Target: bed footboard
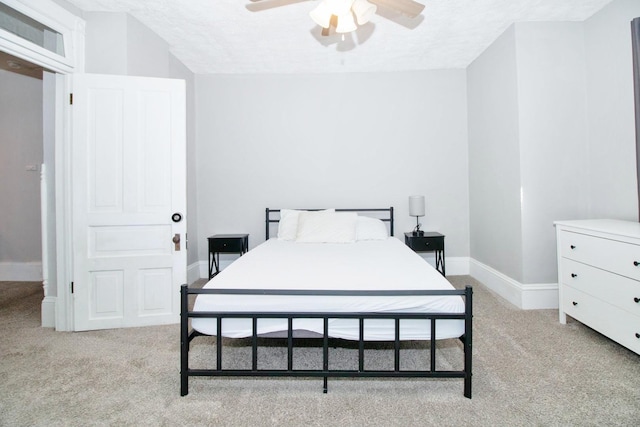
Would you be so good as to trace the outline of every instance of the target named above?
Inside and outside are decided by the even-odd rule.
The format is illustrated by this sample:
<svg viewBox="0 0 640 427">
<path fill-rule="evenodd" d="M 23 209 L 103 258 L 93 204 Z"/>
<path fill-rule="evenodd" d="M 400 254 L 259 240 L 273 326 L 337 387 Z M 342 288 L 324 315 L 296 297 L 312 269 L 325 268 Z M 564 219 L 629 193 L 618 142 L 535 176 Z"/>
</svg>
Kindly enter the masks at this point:
<svg viewBox="0 0 640 427">
<path fill-rule="evenodd" d="M 190 376 L 216 376 L 239 377 L 253 376 L 323 377 L 323 393 L 328 391 L 328 377 L 385 377 L 408 378 L 460 378 L 464 380 L 464 397 L 471 398 L 472 392 L 472 287 L 468 286 L 463 290 L 386 291 L 327 291 L 251 290 L 207 289 L 192 288 L 182 285 L 181 293 L 181 396 L 188 394 L 188 382 Z M 277 313 L 189 311 L 188 298 L 193 294 L 292 295 L 342 295 L 346 296 L 453 295 L 463 296 L 465 302 L 465 313 L 331 313 L 305 312 Z M 368 319 L 391 319 L 395 321 L 394 362 L 394 370 L 367 370 L 364 366 L 364 321 Z M 223 318 L 236 318 L 251 319 L 253 324 L 251 369 L 224 369 L 222 365 L 222 322 Z M 429 370 L 400 370 L 400 321 L 404 319 L 427 319 L 430 323 Z M 322 341 L 322 369 L 307 370 L 293 369 L 293 319 L 322 319 L 324 326 Z M 288 319 L 287 339 L 287 369 L 258 369 L 258 349 L 257 320 L 269 318 Z M 329 369 L 329 319 L 357 319 L 359 323 L 358 358 L 358 370 Z M 436 323 L 437 319 L 464 319 L 464 333 L 460 338 L 463 344 L 464 366 L 462 370 L 436 370 Z M 191 340 L 202 334 L 194 330 L 190 331 L 189 318 L 212 318 L 217 322 L 216 348 L 216 367 L 209 369 L 193 369 L 189 367 L 189 352 Z"/>
</svg>

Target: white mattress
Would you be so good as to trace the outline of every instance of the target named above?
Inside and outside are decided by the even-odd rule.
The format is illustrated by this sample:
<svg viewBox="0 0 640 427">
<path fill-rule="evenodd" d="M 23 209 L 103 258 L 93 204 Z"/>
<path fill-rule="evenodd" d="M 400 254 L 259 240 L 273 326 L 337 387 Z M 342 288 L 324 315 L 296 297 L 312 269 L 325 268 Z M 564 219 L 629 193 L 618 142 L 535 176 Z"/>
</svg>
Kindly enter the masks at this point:
<svg viewBox="0 0 640 427">
<path fill-rule="evenodd" d="M 454 289 L 442 275 L 422 258 L 393 236 L 387 240 L 361 241 L 346 244 L 304 243 L 271 239 L 242 256 L 206 284 L 205 288 L 239 289 L 380 290 Z M 196 299 L 193 311 L 294 312 L 367 312 L 388 313 L 429 312 L 464 313 L 464 302 L 461 296 L 390 296 L 383 297 L 363 296 L 296 296 L 210 295 L 200 294 Z M 393 320 L 373 319 L 364 321 L 364 340 L 395 340 L 395 324 Z M 422 340 L 430 338 L 430 321 L 406 319 L 400 323 L 400 340 Z M 330 337 L 359 340 L 358 319 L 329 319 L 329 333 Z M 222 319 L 222 336 L 240 338 L 253 335 L 251 319 Z M 436 339 L 455 338 L 464 334 L 464 320 L 442 319 L 436 321 Z M 287 319 L 259 319 L 257 335 L 267 335 L 287 330 Z M 294 319 L 293 329 L 323 334 L 323 319 Z M 192 327 L 202 333 L 214 336 L 217 332 L 216 319 L 192 318 Z"/>
</svg>

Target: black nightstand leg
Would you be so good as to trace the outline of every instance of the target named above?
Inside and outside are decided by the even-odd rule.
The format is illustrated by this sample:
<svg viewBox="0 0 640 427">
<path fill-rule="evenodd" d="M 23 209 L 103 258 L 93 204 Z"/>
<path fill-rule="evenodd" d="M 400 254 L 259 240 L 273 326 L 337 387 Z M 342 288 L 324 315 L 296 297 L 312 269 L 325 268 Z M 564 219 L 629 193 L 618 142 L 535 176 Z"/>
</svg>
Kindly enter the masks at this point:
<svg viewBox="0 0 640 427">
<path fill-rule="evenodd" d="M 214 257 L 212 253 L 210 251 L 209 254 L 209 261 L 208 276 L 210 280 L 213 276 L 213 269 Z"/>
<path fill-rule="evenodd" d="M 436 269 L 444 276 L 446 276 L 445 267 L 445 263 L 444 250 L 437 250 L 439 251 L 435 251 L 436 265 Z"/>
<path fill-rule="evenodd" d="M 213 278 L 213 277 L 219 273 L 219 253 L 217 252 L 210 252 L 209 255 L 209 279 Z M 214 269 L 215 267 L 215 271 L 214 273 Z"/>
</svg>

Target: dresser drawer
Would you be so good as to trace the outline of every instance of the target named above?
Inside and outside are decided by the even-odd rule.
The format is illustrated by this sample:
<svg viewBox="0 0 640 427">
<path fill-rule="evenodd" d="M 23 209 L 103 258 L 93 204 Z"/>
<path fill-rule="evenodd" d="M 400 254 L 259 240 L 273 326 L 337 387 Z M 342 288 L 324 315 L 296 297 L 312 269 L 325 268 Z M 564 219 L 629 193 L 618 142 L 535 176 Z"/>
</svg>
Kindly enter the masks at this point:
<svg viewBox="0 0 640 427">
<path fill-rule="evenodd" d="M 560 231 L 560 251 L 562 257 L 570 259 L 590 265 L 628 277 L 638 280 L 640 280 L 640 245 L 633 244 L 567 231 Z M 637 267 L 634 263 L 638 263 Z"/>
<path fill-rule="evenodd" d="M 622 345 L 639 354 L 640 354 L 640 317 L 629 313 L 570 286 L 564 286 L 562 292 L 562 305 L 565 313 Z"/>
<path fill-rule="evenodd" d="M 621 308 L 630 313 L 640 317 L 640 282 L 568 259 L 563 257 L 561 264 L 562 283 L 570 286 L 594 297 L 601 299 L 610 304 Z"/>
</svg>

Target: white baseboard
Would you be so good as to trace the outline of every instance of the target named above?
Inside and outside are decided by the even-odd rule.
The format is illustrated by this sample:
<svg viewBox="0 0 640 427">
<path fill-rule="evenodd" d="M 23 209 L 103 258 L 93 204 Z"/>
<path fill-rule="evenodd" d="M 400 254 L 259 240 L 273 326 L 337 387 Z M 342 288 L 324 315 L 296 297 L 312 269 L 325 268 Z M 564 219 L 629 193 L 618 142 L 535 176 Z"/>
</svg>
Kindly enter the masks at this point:
<svg viewBox="0 0 640 427">
<path fill-rule="evenodd" d="M 208 261 L 202 261 L 202 260 L 198 262 L 191 265 L 190 268 L 193 267 L 198 270 L 198 275 L 197 279 L 192 280 L 188 283 L 193 283 L 194 280 L 208 278 Z M 236 259 L 227 259 L 229 260 L 220 259 L 219 267 L 221 271 L 232 263 Z M 189 277 L 191 280 L 191 275 Z M 194 275 L 195 278 L 195 272 Z"/>
<path fill-rule="evenodd" d="M 469 275 L 469 257 L 445 257 L 445 272 L 447 276 L 452 275 Z M 428 263 L 435 267 L 435 255 L 431 252 L 424 253 L 418 253 L 421 257 L 425 259 Z"/>
<path fill-rule="evenodd" d="M 522 284 L 523 289 L 522 292 L 522 309 L 556 309 L 559 307 L 558 284 L 556 283 L 549 283 L 543 284 Z"/>
<path fill-rule="evenodd" d="M 187 266 L 187 284 L 191 284 L 198 280 L 202 277 L 202 266 L 204 262 L 204 270 L 206 271 L 207 267 L 207 263 L 203 261 L 197 261 Z M 205 272 L 205 278 L 207 273 Z"/>
<path fill-rule="evenodd" d="M 55 327 L 55 323 L 56 315 L 55 317 L 56 307 L 56 297 L 50 296 L 45 296 L 41 304 L 41 327 Z"/>
<path fill-rule="evenodd" d="M 469 275 L 469 257 L 453 257 L 445 259 L 446 265 L 446 275 L 452 275 L 450 276 L 459 275 Z"/>
<path fill-rule="evenodd" d="M 208 278 L 208 261 L 202 261 L 202 260 L 197 263 L 198 267 L 198 279 L 204 279 Z M 190 283 L 192 283 L 191 280 Z"/>
<path fill-rule="evenodd" d="M 42 262 L 0 262 L 0 281 L 43 281 L 42 270 Z"/>
<path fill-rule="evenodd" d="M 558 283 L 536 284 L 523 284 L 484 264 L 470 258 L 469 269 L 469 274 L 477 280 L 517 307 L 523 309 L 549 309 L 558 308 Z"/>
</svg>

